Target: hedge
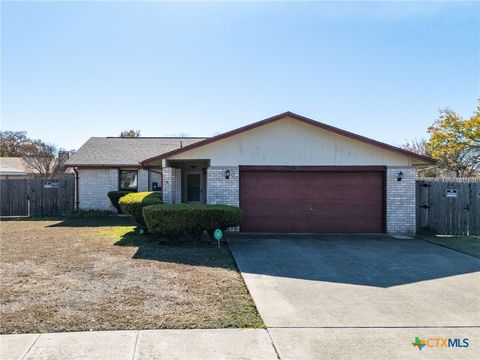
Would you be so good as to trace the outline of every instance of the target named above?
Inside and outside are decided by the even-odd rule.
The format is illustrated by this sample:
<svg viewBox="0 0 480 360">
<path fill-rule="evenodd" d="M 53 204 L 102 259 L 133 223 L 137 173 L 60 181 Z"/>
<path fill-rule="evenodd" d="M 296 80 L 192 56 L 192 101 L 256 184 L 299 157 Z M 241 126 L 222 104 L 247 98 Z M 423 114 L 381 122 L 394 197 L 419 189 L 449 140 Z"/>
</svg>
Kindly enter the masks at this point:
<svg viewBox="0 0 480 360">
<path fill-rule="evenodd" d="M 149 232 L 157 234 L 170 240 L 177 240 L 185 231 L 193 240 L 198 240 L 204 231 L 207 231 L 212 239 L 214 230 L 218 228 L 225 230 L 230 227 L 239 226 L 241 218 L 241 210 L 237 207 L 222 205 L 199 205 L 177 204 L 162 204 L 158 205 L 147 206 L 143 210 L 143 217 Z"/>
<path fill-rule="evenodd" d="M 155 204 L 161 204 L 162 200 L 161 195 L 155 192 L 139 192 L 137 193 L 130 193 L 124 196 L 119 200 L 119 204 L 123 212 L 130 215 L 137 224 L 139 226 L 143 229 L 147 228 L 142 215 L 142 209 L 147 206 Z"/>
<path fill-rule="evenodd" d="M 118 213 L 122 213 L 121 207 L 120 206 L 118 202 L 119 202 L 120 198 L 132 192 L 130 191 L 109 191 L 107 195 L 109 198 L 113 206 L 114 206 Z"/>
<path fill-rule="evenodd" d="M 207 214 L 207 220 L 205 229 L 208 233 L 211 239 L 213 239 L 213 234 L 215 230 L 219 228 L 224 232 L 227 228 L 239 226 L 241 221 L 242 213 L 241 209 L 238 207 L 223 205 L 207 205 L 208 209 Z"/>
</svg>

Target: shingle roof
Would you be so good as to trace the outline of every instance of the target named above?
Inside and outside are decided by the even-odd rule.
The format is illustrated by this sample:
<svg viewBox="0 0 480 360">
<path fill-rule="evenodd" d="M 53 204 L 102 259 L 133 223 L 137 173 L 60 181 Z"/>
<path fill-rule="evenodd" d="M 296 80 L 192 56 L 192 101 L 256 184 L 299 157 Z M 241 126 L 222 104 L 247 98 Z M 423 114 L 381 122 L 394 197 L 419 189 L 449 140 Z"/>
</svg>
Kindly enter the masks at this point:
<svg viewBox="0 0 480 360">
<path fill-rule="evenodd" d="M 34 170 L 28 170 L 27 166 L 22 157 L 0 157 L 0 175 L 26 175 L 29 173 L 37 172 Z"/>
<path fill-rule="evenodd" d="M 66 166 L 139 166 L 139 162 L 151 157 L 171 151 L 194 143 L 206 139 L 202 137 L 195 138 L 189 137 L 184 138 L 176 137 L 166 137 L 156 138 L 138 137 L 134 138 L 92 137 L 67 161 Z"/>
</svg>

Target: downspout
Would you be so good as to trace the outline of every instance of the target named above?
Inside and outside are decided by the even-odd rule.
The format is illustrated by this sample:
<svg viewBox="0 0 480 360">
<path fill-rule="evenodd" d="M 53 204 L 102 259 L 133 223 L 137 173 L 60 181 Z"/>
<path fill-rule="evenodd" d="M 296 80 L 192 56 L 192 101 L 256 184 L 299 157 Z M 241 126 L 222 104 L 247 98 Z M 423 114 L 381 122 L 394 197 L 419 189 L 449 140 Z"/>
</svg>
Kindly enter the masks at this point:
<svg viewBox="0 0 480 360">
<path fill-rule="evenodd" d="M 73 170 L 75 174 L 75 208 L 78 212 L 79 208 L 79 177 L 78 168 L 73 168 Z"/>
</svg>

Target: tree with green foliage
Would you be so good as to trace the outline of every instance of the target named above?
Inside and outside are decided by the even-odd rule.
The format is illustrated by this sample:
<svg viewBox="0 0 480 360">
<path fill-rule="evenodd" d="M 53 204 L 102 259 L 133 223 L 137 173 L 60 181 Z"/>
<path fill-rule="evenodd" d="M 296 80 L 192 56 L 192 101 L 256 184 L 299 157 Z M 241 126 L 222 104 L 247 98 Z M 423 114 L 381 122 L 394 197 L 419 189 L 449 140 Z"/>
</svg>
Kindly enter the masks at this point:
<svg viewBox="0 0 480 360">
<path fill-rule="evenodd" d="M 440 167 L 455 171 L 459 177 L 477 176 L 480 172 L 480 101 L 476 111 L 470 119 L 464 119 L 454 111 L 448 108 L 441 109 L 439 118 L 427 129 L 430 137 L 426 144 L 426 149 L 434 159 L 438 160 Z"/>
<path fill-rule="evenodd" d="M 28 137 L 26 131 L 0 131 L 0 157 L 22 157 L 26 154 L 30 152 L 35 148 L 34 141 Z"/>
</svg>

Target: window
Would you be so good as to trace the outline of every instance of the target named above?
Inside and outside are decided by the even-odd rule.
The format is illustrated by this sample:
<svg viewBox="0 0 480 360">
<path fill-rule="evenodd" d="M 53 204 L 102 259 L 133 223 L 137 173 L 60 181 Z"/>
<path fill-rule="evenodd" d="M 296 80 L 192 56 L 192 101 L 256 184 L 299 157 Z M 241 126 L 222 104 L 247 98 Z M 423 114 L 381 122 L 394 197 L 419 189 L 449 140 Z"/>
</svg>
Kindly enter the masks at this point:
<svg viewBox="0 0 480 360">
<path fill-rule="evenodd" d="M 137 191 L 137 187 L 138 171 L 136 170 L 120 170 L 119 173 L 119 190 L 133 191 Z"/>
</svg>

